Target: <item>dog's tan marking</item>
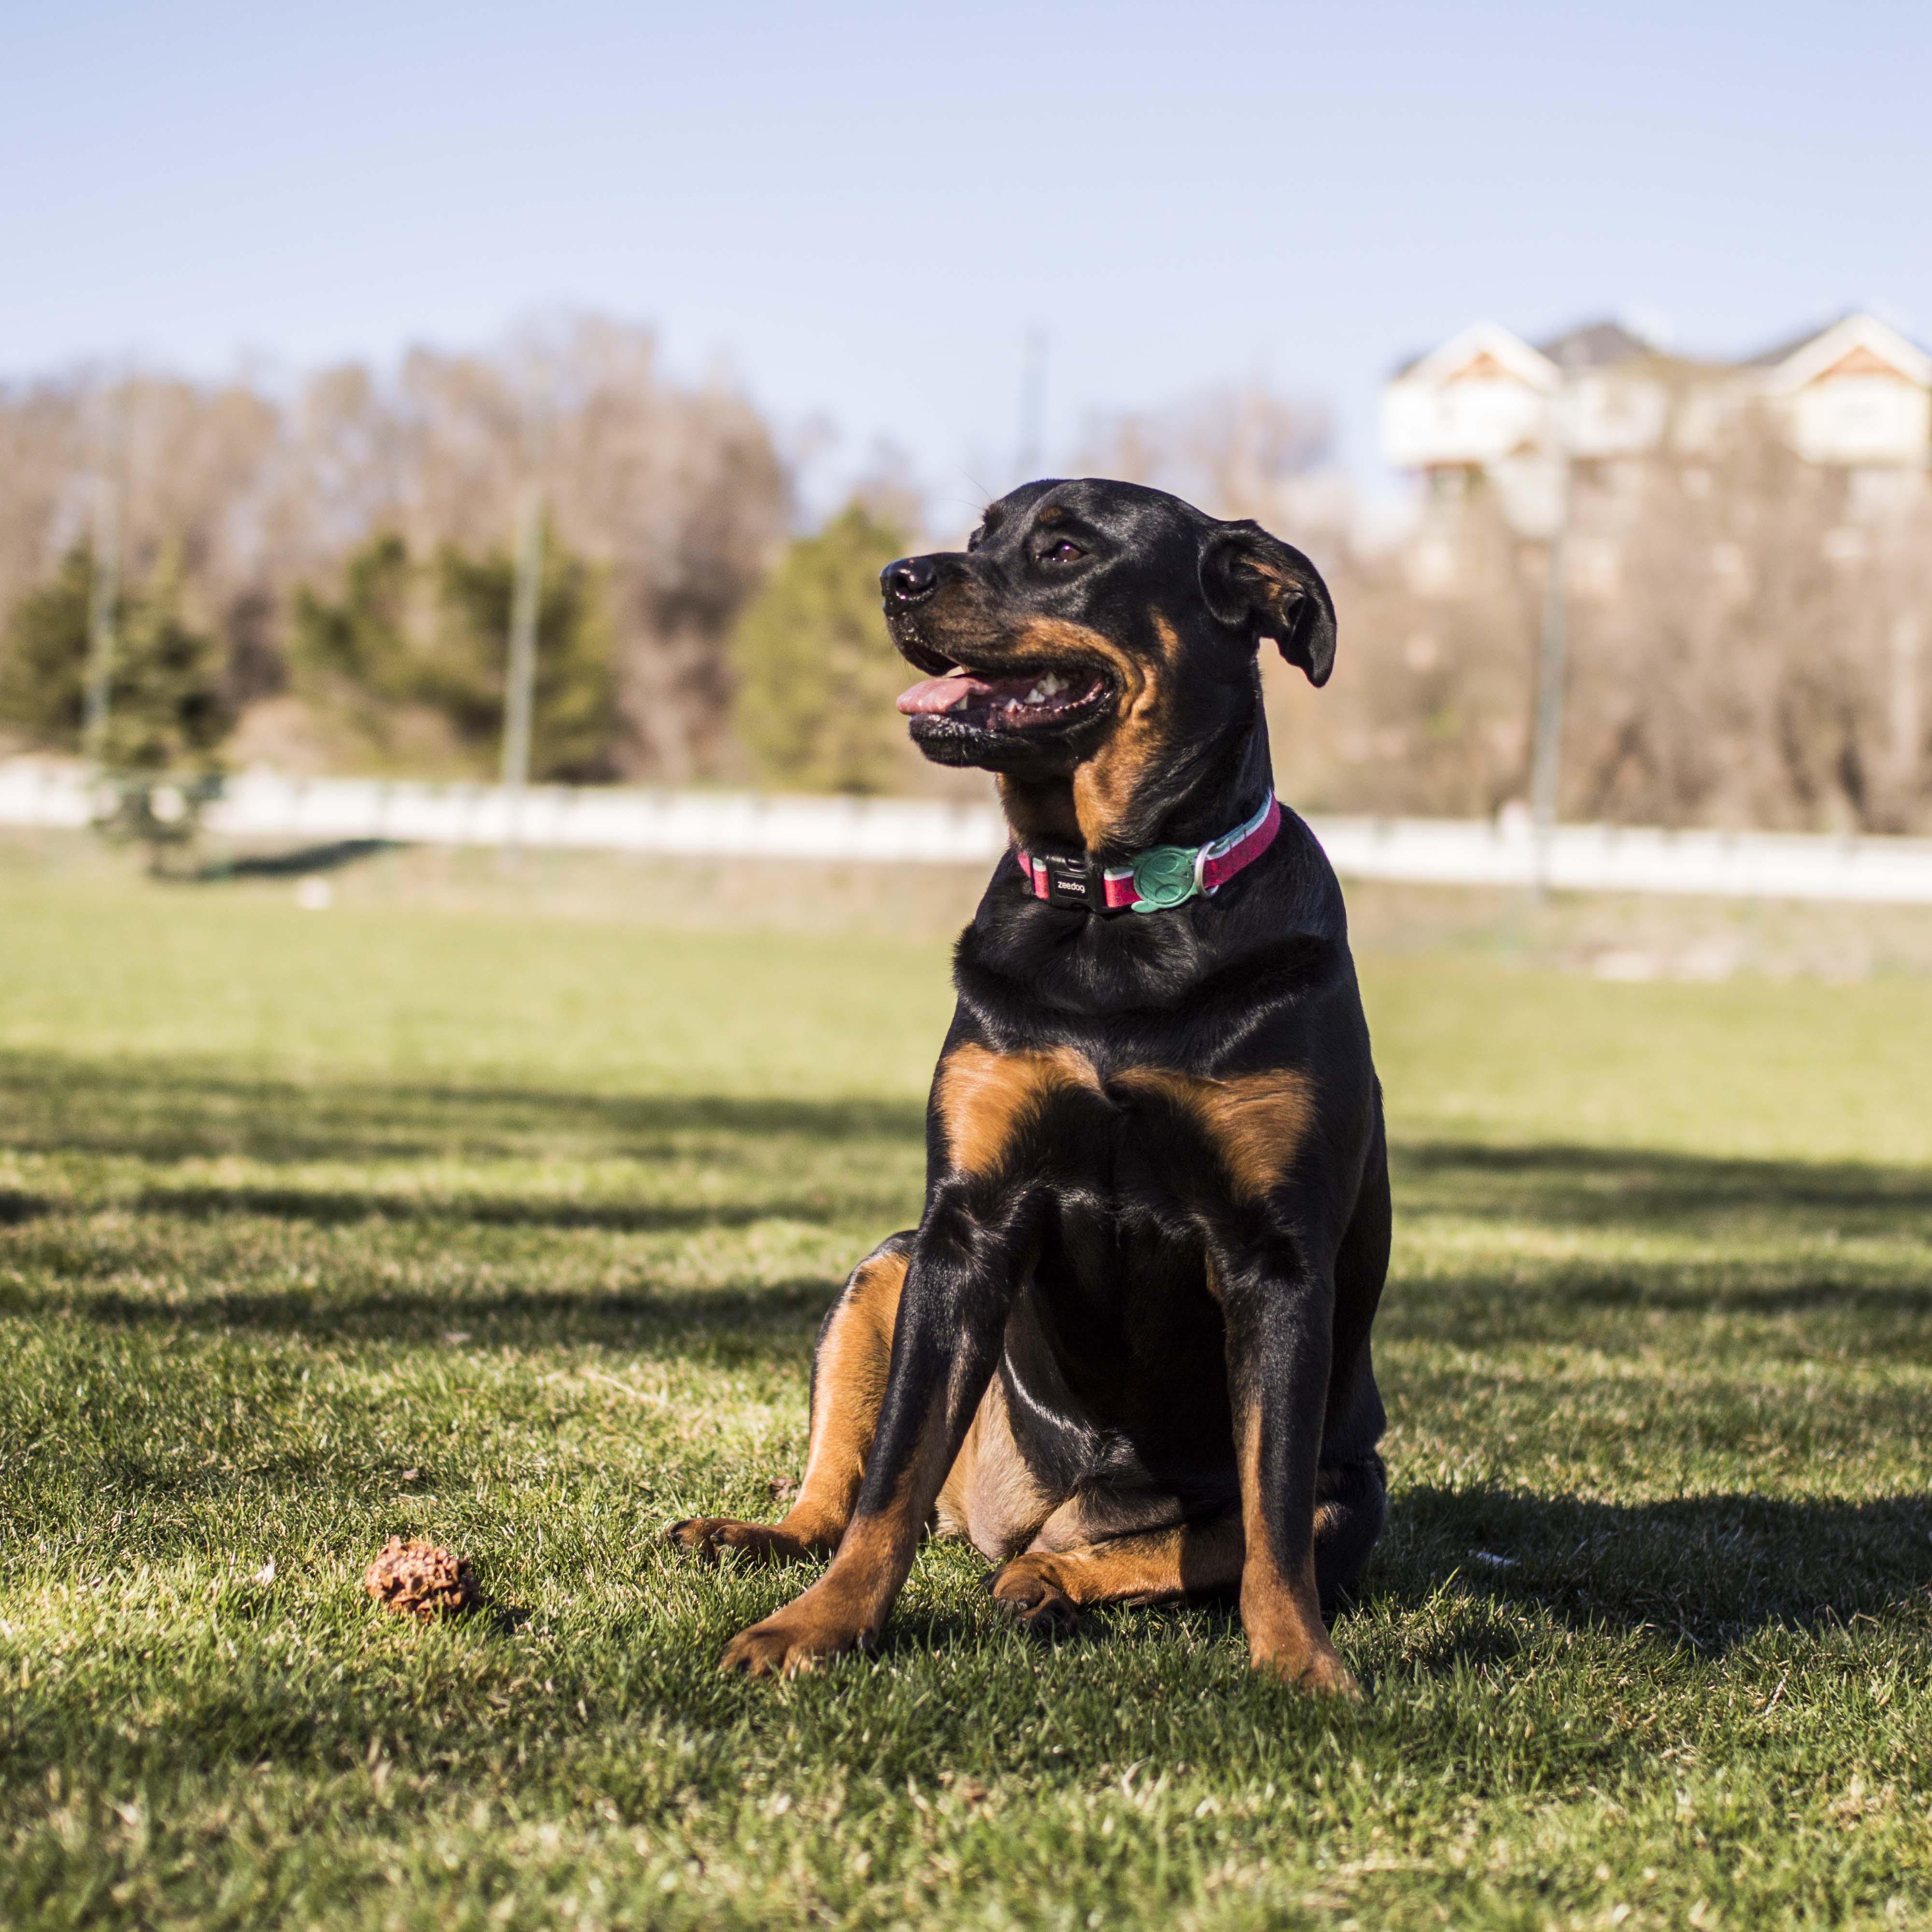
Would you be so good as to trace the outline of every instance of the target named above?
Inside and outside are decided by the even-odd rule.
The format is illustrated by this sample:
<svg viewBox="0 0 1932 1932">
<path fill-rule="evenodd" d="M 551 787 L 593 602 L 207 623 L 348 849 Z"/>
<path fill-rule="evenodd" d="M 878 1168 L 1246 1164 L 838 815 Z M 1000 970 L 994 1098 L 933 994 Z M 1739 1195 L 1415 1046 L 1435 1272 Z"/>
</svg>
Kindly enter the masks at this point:
<svg viewBox="0 0 1932 1932">
<path fill-rule="evenodd" d="M 971 1043 L 956 1048 L 943 1062 L 937 1079 L 937 1101 L 950 1159 L 958 1171 L 980 1178 L 998 1170 L 1016 1136 L 1056 1091 L 1081 1087 L 1099 1093 L 1100 1082 L 1090 1061 L 1069 1047 L 1001 1054 Z"/>
<path fill-rule="evenodd" d="M 994 1582 L 992 1594 L 1030 1625 L 1041 1629 L 1067 1622 L 1070 1610 L 1106 1602 L 1160 1602 L 1234 1586 L 1243 1575 L 1244 1534 L 1240 1516 L 1232 1514 L 1204 1524 L 1180 1525 L 1064 1550 L 1030 1550 L 1006 1564 Z"/>
<path fill-rule="evenodd" d="M 1156 612 L 1152 617 L 1159 662 L 1126 649 L 1102 632 L 1065 620 L 1036 616 L 1013 632 L 1002 656 L 1003 665 L 1016 671 L 1035 664 L 1058 668 L 1072 660 L 1105 664 L 1118 686 L 1114 728 L 1092 756 L 1076 766 L 1070 778 L 1020 780 L 1001 775 L 998 788 L 1007 820 L 1021 840 L 1048 836 L 1077 838 L 1090 851 L 1118 857 L 1132 848 L 1138 836 L 1131 821 L 1134 803 L 1149 770 L 1166 747 L 1162 700 L 1178 665 L 1181 641 L 1172 622 Z"/>
<path fill-rule="evenodd" d="M 941 1534 L 964 1538 L 991 1560 L 1006 1557 L 1024 1547 L 1052 1514 L 1057 1498 L 1047 1492 L 1021 1454 L 1012 1432 L 1004 1386 L 997 1372 L 982 1400 L 965 1438 L 941 1489 L 938 1504 L 938 1528 Z"/>
<path fill-rule="evenodd" d="M 1003 814 L 1022 845 L 1050 837 L 1078 842 L 1082 835 L 1074 806 L 1071 781 L 1064 777 L 1032 780 L 1001 772 L 996 782 Z"/>
<path fill-rule="evenodd" d="M 806 1468 L 792 1509 L 781 1526 L 817 1550 L 833 1548 L 847 1528 L 859 1492 L 885 1390 L 894 1327 L 908 1267 L 908 1256 L 897 1253 L 878 1256 L 862 1264 L 829 1325 L 818 1354 Z"/>
<path fill-rule="evenodd" d="M 1160 661 L 1157 665 L 1095 633 L 1072 626 L 1114 668 L 1120 686 L 1114 728 L 1091 757 L 1076 766 L 1072 782 L 1073 805 L 1084 842 L 1090 851 L 1122 856 L 1138 839 L 1130 822 L 1133 805 L 1149 770 L 1166 748 L 1162 716 L 1167 684 L 1180 654 L 1180 640 L 1172 623 L 1156 612 L 1151 616 Z"/>
<path fill-rule="evenodd" d="M 796 1558 L 832 1552 L 845 1532 L 860 1490 L 884 1396 L 895 1322 L 908 1262 L 903 1253 L 876 1255 L 860 1265 L 835 1309 L 814 1362 L 812 1418 L 806 1470 L 790 1510 L 779 1522 L 766 1526 L 730 1519 L 695 1518 L 674 1526 L 670 1539 L 684 1547 L 708 1556 L 724 1548 L 770 1558 Z"/>
<path fill-rule="evenodd" d="M 1313 1114 L 1311 1084 L 1303 1074 L 1285 1069 L 1215 1079 L 1152 1067 L 1130 1069 L 1115 1076 L 1114 1084 L 1160 1094 L 1197 1121 L 1217 1154 L 1239 1198 L 1261 1199 L 1286 1176 L 1302 1142 Z"/>
<path fill-rule="evenodd" d="M 737 1635 L 725 1648 L 720 1668 L 759 1676 L 776 1672 L 789 1676 L 810 1669 L 821 1658 L 873 1645 L 908 1575 L 941 1480 L 946 1435 L 946 1402 L 934 1403 L 922 1428 L 914 1454 L 884 1508 L 853 1517 L 823 1577 L 783 1609 Z"/>
<path fill-rule="evenodd" d="M 1005 661 L 1017 668 L 1035 664 L 1058 668 L 1072 660 L 1100 661 L 1112 671 L 1118 688 L 1114 728 L 1094 755 L 1076 766 L 1070 779 L 1018 785 L 1001 781 L 1001 798 L 1015 831 L 1022 838 L 1048 830 L 1066 836 L 1067 815 L 1082 842 L 1089 851 L 1112 853 L 1124 850 L 1120 827 L 1144 772 L 1157 752 L 1161 681 L 1144 657 L 1128 651 L 1100 631 L 1065 620 L 1036 616 L 1014 632 Z M 1172 626 L 1157 615 L 1154 621 L 1164 667 L 1172 665 L 1180 644 Z"/>
<path fill-rule="evenodd" d="M 1272 1672 L 1316 1694 L 1358 1697 L 1360 1688 L 1331 1645 L 1321 1614 L 1312 1536 L 1305 1550 L 1285 1559 L 1270 1528 L 1261 1467 L 1262 1420 L 1258 1405 L 1252 1402 L 1235 1418 L 1244 1551 L 1240 1570 L 1240 1608 L 1254 1669 Z"/>
<path fill-rule="evenodd" d="M 1306 586 L 1294 577 L 1283 572 L 1270 560 L 1252 551 L 1238 551 L 1233 560 L 1235 568 L 1248 572 L 1263 580 L 1264 595 L 1278 616 L 1282 613 L 1291 600 L 1298 600 L 1306 594 Z"/>
</svg>

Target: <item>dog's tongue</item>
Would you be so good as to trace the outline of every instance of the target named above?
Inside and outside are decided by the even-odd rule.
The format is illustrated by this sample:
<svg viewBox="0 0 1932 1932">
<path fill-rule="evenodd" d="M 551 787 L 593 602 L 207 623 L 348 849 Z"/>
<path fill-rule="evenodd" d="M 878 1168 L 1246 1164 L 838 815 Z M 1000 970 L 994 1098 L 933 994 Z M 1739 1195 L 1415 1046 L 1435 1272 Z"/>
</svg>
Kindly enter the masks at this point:
<svg viewBox="0 0 1932 1932">
<path fill-rule="evenodd" d="M 970 704 L 988 704 L 1009 700 L 1022 701 L 1037 682 L 1038 674 L 1004 679 L 985 680 L 956 669 L 946 675 L 926 679 L 901 694 L 896 701 L 898 711 L 909 716 L 945 713 Z"/>
</svg>

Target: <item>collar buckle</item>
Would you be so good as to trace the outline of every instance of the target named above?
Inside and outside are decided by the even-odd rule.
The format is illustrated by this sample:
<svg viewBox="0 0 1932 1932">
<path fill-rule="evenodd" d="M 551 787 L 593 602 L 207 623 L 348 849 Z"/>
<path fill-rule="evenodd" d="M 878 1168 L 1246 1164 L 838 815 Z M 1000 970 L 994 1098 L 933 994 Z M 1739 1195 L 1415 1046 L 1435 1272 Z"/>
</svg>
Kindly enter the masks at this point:
<svg viewBox="0 0 1932 1932">
<path fill-rule="evenodd" d="M 1092 872 L 1085 859 L 1048 854 L 1034 862 L 1045 874 L 1046 890 L 1042 896 L 1049 904 L 1086 910 L 1099 910 Z"/>
<path fill-rule="evenodd" d="M 1157 846 L 1136 854 L 1129 865 L 1101 868 L 1088 856 L 1034 855 L 1017 844 L 1015 855 L 1034 898 L 1058 907 L 1104 915 L 1127 910 L 1148 914 L 1178 906 L 1198 897 L 1208 898 L 1269 848 L 1282 823 L 1282 810 L 1270 788 L 1254 817 L 1226 835 L 1198 847 Z"/>
</svg>

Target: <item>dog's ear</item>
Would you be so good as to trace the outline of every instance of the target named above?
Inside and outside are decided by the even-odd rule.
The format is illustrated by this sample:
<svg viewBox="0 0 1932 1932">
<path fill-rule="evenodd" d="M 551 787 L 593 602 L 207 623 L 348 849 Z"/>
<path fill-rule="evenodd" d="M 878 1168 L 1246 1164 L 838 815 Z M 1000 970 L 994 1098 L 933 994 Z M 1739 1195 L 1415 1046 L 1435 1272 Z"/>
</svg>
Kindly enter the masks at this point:
<svg viewBox="0 0 1932 1932">
<path fill-rule="evenodd" d="M 1331 598 L 1321 575 L 1306 556 L 1248 520 L 1221 524 L 1208 537 L 1199 564 L 1201 587 L 1209 610 L 1219 622 L 1242 631 L 1251 646 L 1272 637 L 1286 661 L 1300 668 L 1316 687 L 1328 681 L 1336 650 L 1336 620 Z"/>
</svg>

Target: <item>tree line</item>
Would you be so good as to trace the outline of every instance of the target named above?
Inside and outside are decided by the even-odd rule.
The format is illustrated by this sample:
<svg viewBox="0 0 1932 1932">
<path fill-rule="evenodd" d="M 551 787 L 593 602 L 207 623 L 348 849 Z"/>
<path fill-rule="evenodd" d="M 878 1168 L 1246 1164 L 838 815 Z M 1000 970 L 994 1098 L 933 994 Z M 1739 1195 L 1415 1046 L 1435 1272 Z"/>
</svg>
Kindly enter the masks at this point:
<svg viewBox="0 0 1932 1932">
<path fill-rule="evenodd" d="M 1572 526 L 1564 555 L 1568 668 L 1562 740 L 1561 814 L 1571 820 L 1880 832 L 1932 831 L 1932 482 L 1924 470 L 1858 471 L 1802 460 L 1768 413 L 1743 410 L 1703 447 L 1574 466 Z M 1252 517 L 1308 550 L 1330 580 L 1340 616 L 1341 645 L 1332 683 L 1319 694 L 1270 673 L 1276 756 L 1288 795 L 1306 809 L 1390 814 L 1488 815 L 1528 796 L 1538 662 L 1552 552 L 1547 541 L 1514 526 L 1498 493 L 1478 474 L 1427 505 L 1396 539 L 1371 542 L 1324 458 L 1321 412 L 1252 390 L 1224 392 L 1100 427 L 1083 456 L 1093 470 L 1172 488 L 1221 515 Z"/>
<path fill-rule="evenodd" d="M 796 534 L 794 479 L 771 426 L 730 383 L 674 380 L 644 329 L 592 319 L 484 355 L 415 351 L 388 374 L 347 364 L 293 386 L 82 375 L 0 388 L 0 746 L 76 751 L 85 728 L 102 491 L 115 503 L 118 588 L 105 758 L 125 769 L 176 770 L 257 759 L 314 770 L 488 778 L 498 766 L 520 493 L 541 478 L 545 505 L 532 773 L 542 780 L 736 781 L 866 792 L 958 785 L 911 753 L 891 699 L 908 674 L 884 635 L 875 574 L 895 554 L 959 537 L 921 536 L 918 499 L 902 488 L 866 490 L 814 532 Z M 1919 478 L 1874 494 L 1870 479 L 1801 463 L 1766 424 L 1744 419 L 1718 448 L 1577 470 L 1563 766 L 1564 815 L 1647 823 L 1919 829 L 1932 796 L 1919 665 L 1932 597 L 1932 510 Z M 1284 790 L 1306 809 L 1486 814 L 1525 795 L 1548 545 L 1516 531 L 1479 477 L 1394 542 L 1369 542 L 1333 464 L 1324 412 L 1250 385 L 1090 423 L 1066 470 L 1156 483 L 1224 516 L 1252 516 L 1310 551 L 1330 580 L 1342 621 L 1336 676 L 1320 694 L 1266 670 Z"/>
<path fill-rule="evenodd" d="M 388 374 L 354 364 L 324 370 L 284 392 L 266 382 L 86 374 L 0 388 L 0 731 L 33 746 L 77 748 L 76 692 L 87 648 L 84 596 L 104 492 L 116 504 L 121 593 L 116 650 L 125 710 L 140 706 L 144 613 L 164 609 L 198 666 L 208 717 L 241 722 L 240 749 L 341 769 L 485 772 L 500 717 L 512 532 L 520 491 L 540 476 L 548 504 L 536 758 L 541 775 L 562 778 L 649 777 L 678 783 L 716 773 L 730 763 L 730 631 L 783 547 L 793 518 L 792 479 L 768 423 L 729 382 L 682 383 L 664 372 L 648 331 L 593 320 L 489 354 L 415 351 Z"/>
</svg>

